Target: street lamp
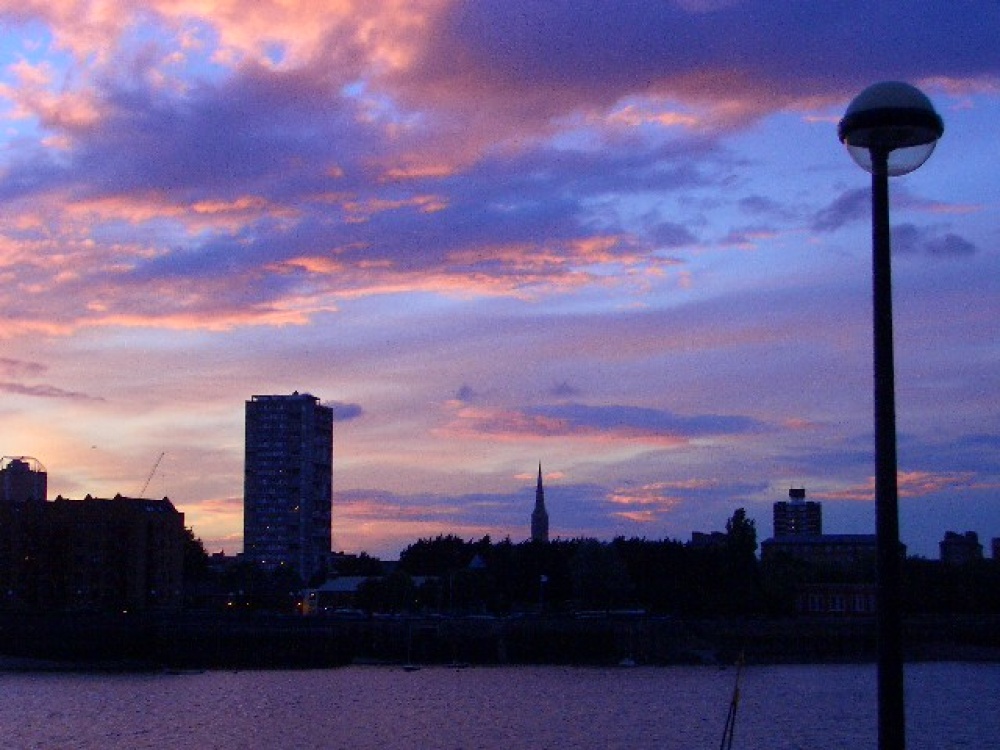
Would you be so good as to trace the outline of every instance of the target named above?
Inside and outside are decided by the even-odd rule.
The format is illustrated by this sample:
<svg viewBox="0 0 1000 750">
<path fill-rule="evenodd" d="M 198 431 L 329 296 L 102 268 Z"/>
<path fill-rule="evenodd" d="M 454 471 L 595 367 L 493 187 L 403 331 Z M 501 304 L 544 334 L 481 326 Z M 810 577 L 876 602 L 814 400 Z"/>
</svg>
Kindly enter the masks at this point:
<svg viewBox="0 0 1000 750">
<path fill-rule="evenodd" d="M 879 750 L 905 750 L 905 728 L 902 645 L 901 640 L 901 550 L 899 538 L 892 316 L 892 300 L 888 177 L 912 173 L 930 156 L 943 132 L 943 124 L 928 98 L 914 86 L 899 82 L 884 82 L 868 87 L 852 101 L 838 127 L 838 134 L 856 163 L 872 175 L 873 313 L 875 458 L 876 468 L 877 610 Z"/>
</svg>

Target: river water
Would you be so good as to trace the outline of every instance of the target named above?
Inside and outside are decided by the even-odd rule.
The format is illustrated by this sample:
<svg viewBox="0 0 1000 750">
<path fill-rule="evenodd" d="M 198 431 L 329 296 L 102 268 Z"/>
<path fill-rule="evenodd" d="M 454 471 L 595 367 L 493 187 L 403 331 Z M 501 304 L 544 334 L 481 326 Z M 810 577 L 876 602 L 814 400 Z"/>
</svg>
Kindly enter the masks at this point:
<svg viewBox="0 0 1000 750">
<path fill-rule="evenodd" d="M 712 667 L 573 668 L 567 667 L 428 667 L 410 673 L 395 667 L 356 667 L 327 670 L 255 672 L 217 671 L 184 675 L 140 674 L 0 673 L 0 743 L 7 749 L 222 748 L 285 750 L 353 748 L 387 750 L 410 748 L 536 750 L 540 748 L 607 748 L 664 750 L 719 747 L 737 671 Z M 822 750 L 874 748 L 876 744 L 874 665 L 747 667 L 743 673 L 733 749 Z M 910 750 L 996 747 L 1000 736 L 1000 664 L 935 663 L 907 665 L 907 731 Z"/>
</svg>

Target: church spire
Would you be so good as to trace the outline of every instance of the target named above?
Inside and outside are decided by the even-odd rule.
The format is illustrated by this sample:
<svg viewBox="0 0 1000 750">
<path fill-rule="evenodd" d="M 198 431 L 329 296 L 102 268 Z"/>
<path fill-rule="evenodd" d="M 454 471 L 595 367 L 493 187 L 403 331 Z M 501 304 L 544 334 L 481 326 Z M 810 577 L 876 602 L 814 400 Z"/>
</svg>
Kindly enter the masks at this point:
<svg viewBox="0 0 1000 750">
<path fill-rule="evenodd" d="M 539 464 L 536 491 L 535 507 L 531 515 L 531 540 L 537 542 L 548 542 L 548 533 L 549 521 L 547 512 L 544 503 L 544 491 L 541 462 Z"/>
</svg>

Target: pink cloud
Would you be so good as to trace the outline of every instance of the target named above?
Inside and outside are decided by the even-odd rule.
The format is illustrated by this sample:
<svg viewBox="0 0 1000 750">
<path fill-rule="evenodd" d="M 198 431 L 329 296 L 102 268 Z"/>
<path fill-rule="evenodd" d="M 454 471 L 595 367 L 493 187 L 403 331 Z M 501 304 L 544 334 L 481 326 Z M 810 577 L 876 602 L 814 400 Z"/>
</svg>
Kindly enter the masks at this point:
<svg viewBox="0 0 1000 750">
<path fill-rule="evenodd" d="M 900 497 L 920 497 L 951 489 L 964 489 L 971 486 L 975 478 L 975 472 L 941 472 L 919 471 L 900 471 L 898 475 L 898 489 Z"/>
<path fill-rule="evenodd" d="M 655 506 L 656 512 L 666 512 L 676 507 L 682 502 L 681 498 L 663 493 L 671 487 L 664 483 L 653 483 L 639 487 L 624 489 L 618 489 L 609 495 L 609 502 L 615 505 L 636 506 L 640 507 Z"/>
<path fill-rule="evenodd" d="M 632 511 L 622 511 L 613 513 L 612 516 L 618 518 L 640 524 L 645 524 L 654 523 L 661 520 L 658 512 L 647 510 L 634 510 Z"/>
<path fill-rule="evenodd" d="M 963 490 L 977 486 L 975 472 L 899 471 L 897 477 L 898 494 L 900 498 L 918 498 L 949 490 Z M 813 498 L 818 499 L 873 502 L 875 495 L 875 478 L 871 476 L 865 484 L 832 491 L 819 491 L 810 493 Z"/>
</svg>

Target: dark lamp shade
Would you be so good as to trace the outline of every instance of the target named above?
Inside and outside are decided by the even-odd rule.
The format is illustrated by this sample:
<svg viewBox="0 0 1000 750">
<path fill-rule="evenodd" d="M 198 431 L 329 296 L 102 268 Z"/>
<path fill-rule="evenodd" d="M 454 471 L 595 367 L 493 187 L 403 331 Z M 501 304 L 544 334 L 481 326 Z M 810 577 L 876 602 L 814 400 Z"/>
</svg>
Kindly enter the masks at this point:
<svg viewBox="0 0 1000 750">
<path fill-rule="evenodd" d="M 899 82 L 883 82 L 867 88 L 852 101 L 838 127 L 838 135 L 857 164 L 871 173 L 873 167 L 873 155 L 886 155 L 888 164 L 888 175 L 895 176 L 911 172 L 923 164 L 934 150 L 937 141 L 943 133 L 943 122 L 926 96 L 912 85 Z"/>
</svg>

